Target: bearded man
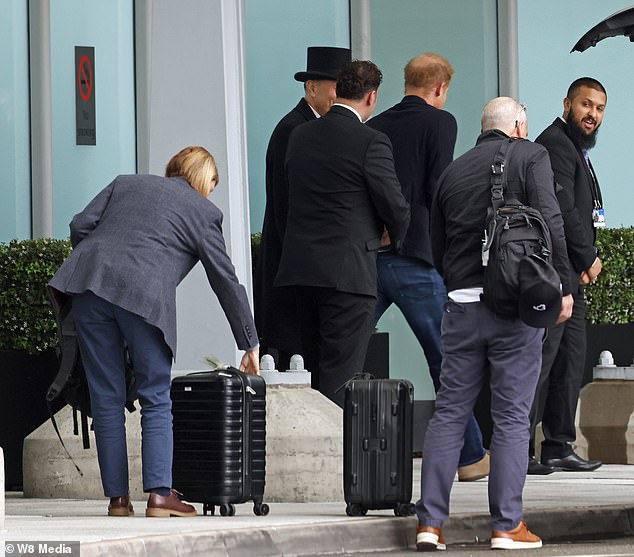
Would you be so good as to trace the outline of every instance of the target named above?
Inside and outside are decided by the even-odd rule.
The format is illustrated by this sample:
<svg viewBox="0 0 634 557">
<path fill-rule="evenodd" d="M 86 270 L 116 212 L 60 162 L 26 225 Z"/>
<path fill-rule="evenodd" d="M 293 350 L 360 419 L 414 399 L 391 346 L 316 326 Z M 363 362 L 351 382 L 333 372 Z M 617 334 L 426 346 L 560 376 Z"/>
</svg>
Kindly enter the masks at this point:
<svg viewBox="0 0 634 557">
<path fill-rule="evenodd" d="M 595 144 L 598 130 L 602 121 L 607 101 L 607 93 L 602 84 L 593 78 L 583 77 L 571 83 L 564 102 L 563 118 L 558 118 L 535 139 L 548 150 L 556 183 L 556 194 L 561 207 L 571 273 L 571 284 L 578 285 L 573 291 L 574 303 L 572 317 L 567 321 L 549 329 L 543 347 L 541 372 L 531 413 L 531 437 L 529 447 L 529 474 L 548 474 L 558 469 L 568 471 L 593 471 L 603 464 L 598 460 L 585 460 L 576 454 L 571 445 L 576 439 L 575 416 L 584 368 L 586 348 L 584 286 L 594 281 L 601 271 L 602 265 L 595 245 L 596 229 L 605 226 L 605 217 L 599 184 L 588 154 Z M 541 421 L 545 439 L 542 443 L 541 463 L 534 458 L 535 427 Z"/>
</svg>

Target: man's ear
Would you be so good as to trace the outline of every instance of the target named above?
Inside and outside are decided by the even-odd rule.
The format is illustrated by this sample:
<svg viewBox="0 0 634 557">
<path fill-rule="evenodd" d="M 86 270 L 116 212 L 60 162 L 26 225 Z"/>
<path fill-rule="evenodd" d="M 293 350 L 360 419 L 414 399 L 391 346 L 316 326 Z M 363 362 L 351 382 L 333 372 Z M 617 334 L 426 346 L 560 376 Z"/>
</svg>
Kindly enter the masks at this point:
<svg viewBox="0 0 634 557">
<path fill-rule="evenodd" d="M 305 88 L 306 92 L 309 96 L 313 97 L 315 96 L 316 84 L 315 80 L 307 80 L 305 83 Z"/>
<path fill-rule="evenodd" d="M 567 97 L 566 96 L 563 100 L 564 111 L 564 115 L 567 115 L 570 110 L 571 106 L 571 100 Z"/>
<path fill-rule="evenodd" d="M 376 103 L 377 99 L 377 90 L 372 90 L 367 94 L 366 99 L 366 103 L 368 106 L 372 106 Z"/>
</svg>

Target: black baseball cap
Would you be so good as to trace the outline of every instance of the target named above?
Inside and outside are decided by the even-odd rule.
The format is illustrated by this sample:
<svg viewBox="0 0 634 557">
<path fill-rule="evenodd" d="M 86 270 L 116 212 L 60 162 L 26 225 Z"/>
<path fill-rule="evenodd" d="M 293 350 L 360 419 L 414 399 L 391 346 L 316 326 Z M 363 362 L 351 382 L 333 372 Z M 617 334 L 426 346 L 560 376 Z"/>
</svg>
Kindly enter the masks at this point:
<svg viewBox="0 0 634 557">
<path fill-rule="evenodd" d="M 560 277 L 552 265 L 538 254 L 534 254 L 524 257 L 520 262 L 519 271 L 519 316 L 522 321 L 532 327 L 543 328 L 554 326 L 561 311 L 562 303 L 562 294 Z"/>
</svg>

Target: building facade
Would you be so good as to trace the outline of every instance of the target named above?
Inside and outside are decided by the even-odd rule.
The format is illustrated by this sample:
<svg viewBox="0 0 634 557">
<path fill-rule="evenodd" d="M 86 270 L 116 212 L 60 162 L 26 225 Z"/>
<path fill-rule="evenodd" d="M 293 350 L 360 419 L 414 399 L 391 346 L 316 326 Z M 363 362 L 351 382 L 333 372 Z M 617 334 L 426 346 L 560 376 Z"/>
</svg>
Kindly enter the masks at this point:
<svg viewBox="0 0 634 557">
<path fill-rule="evenodd" d="M 264 155 L 272 128 L 304 93 L 292 74 L 305 68 L 307 45 L 352 47 L 354 57 L 373 59 L 385 74 L 379 94 L 379 112 L 399 101 L 403 91 L 402 70 L 408 59 L 423 51 L 436 51 L 449 59 L 456 71 L 445 107 L 458 119 L 457 156 L 472 146 L 478 134 L 481 108 L 498 93 L 517 97 L 528 106 L 531 138 L 562 113 L 562 101 L 569 83 L 583 74 L 595 77 L 607 87 L 609 101 L 601 136 L 592 155 L 603 188 L 608 226 L 632 226 L 627 164 L 628 135 L 634 116 L 629 98 L 634 79 L 629 69 L 634 50 L 625 39 L 613 38 L 586 52 L 570 54 L 571 47 L 586 30 L 610 14 L 628 6 L 630 0 L 558 0 L 319 0 L 110 0 L 1 0 L 4 15 L 0 21 L 0 150 L 0 241 L 44 236 L 67 237 L 69 219 L 118 174 L 139 172 L 161 174 L 169 156 L 185 145 L 204 144 L 217 158 L 221 185 L 212 197 L 225 213 L 224 229 L 229 251 L 241 280 L 251 289 L 249 233 L 261 230 L 264 207 Z M 238 356 L 228 327 L 200 269 L 195 269 L 178 290 L 179 350 L 175 369 L 202 369 L 201 356 L 212 353 L 233 363 Z M 421 350 L 398 310 L 391 309 L 378 325 L 391 333 L 391 374 L 413 380 L 418 399 L 434 398 Z M 95 145 L 78 144 L 78 127 L 86 117 L 94 130 Z M 92 47 L 92 57 L 76 59 L 77 47 Z"/>
</svg>

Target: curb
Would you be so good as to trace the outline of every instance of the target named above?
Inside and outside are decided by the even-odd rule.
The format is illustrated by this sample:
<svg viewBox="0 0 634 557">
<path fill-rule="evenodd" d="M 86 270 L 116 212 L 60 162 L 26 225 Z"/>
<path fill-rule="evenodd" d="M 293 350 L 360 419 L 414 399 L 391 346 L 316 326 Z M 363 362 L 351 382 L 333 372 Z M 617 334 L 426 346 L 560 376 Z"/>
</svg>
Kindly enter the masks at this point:
<svg viewBox="0 0 634 557">
<path fill-rule="evenodd" d="M 400 518 L 370 517 L 342 521 L 288 526 L 185 533 L 175 535 L 151 536 L 109 541 L 81 543 L 81 557 L 103 557 L 114 555 L 140 557 L 152 557 L 158 555 L 177 555 L 181 557 L 243 557 L 331 555 L 339 555 L 364 552 L 380 552 L 414 549 L 416 517 Z M 525 516 L 530 528 L 545 541 L 569 540 L 572 534 L 576 540 L 634 536 L 634 502 L 632 506 L 615 505 L 611 506 L 564 508 L 528 511 Z M 488 513 L 455 515 L 450 517 L 443 528 L 443 533 L 450 544 L 471 543 L 490 539 L 490 519 Z"/>
</svg>

